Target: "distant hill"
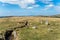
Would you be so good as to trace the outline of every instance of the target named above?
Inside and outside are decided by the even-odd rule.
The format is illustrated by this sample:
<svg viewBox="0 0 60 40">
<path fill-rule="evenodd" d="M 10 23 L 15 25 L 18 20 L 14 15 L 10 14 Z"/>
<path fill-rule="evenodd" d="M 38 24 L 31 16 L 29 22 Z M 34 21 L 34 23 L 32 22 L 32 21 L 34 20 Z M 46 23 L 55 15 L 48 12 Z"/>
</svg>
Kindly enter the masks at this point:
<svg viewBox="0 0 60 40">
<path fill-rule="evenodd" d="M 37 17 L 51 17 L 60 18 L 60 14 L 56 14 L 58 15 L 47 16 L 41 15 L 35 15 L 23 16 L 0 16 L 0 18 L 4 18 L 15 17 L 30 17 L 28 16 Z"/>
<path fill-rule="evenodd" d="M 51 16 L 52 17 L 60 18 L 60 14 L 55 15 Z"/>
<path fill-rule="evenodd" d="M 14 16 L 0 16 L 0 18 L 5 18 L 12 17 Z"/>
</svg>

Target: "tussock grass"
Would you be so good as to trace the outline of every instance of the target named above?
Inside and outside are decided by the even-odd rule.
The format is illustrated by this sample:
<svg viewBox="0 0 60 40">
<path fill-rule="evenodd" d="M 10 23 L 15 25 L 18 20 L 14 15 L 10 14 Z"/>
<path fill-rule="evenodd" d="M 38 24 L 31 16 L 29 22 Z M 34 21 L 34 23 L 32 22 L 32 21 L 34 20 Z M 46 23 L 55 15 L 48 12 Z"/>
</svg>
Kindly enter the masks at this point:
<svg viewBox="0 0 60 40">
<path fill-rule="evenodd" d="M 60 18 L 52 18 L 48 17 L 50 18 L 46 17 L 12 17 L 10 18 L 1 18 L 0 21 L 0 32 L 4 31 L 8 29 L 13 28 L 19 26 L 23 25 L 22 24 L 18 24 L 18 22 L 20 22 L 26 20 L 29 22 L 29 26 L 28 24 L 29 28 L 26 27 L 17 29 L 18 37 L 19 35 L 19 40 L 60 40 Z M 45 22 L 47 19 L 49 23 L 49 25 L 46 25 Z M 37 29 L 34 29 L 31 27 L 36 26 L 37 26 Z M 40 23 L 42 20 L 43 23 L 42 24 Z M 48 30 L 48 29 L 52 29 L 53 30 Z"/>
</svg>

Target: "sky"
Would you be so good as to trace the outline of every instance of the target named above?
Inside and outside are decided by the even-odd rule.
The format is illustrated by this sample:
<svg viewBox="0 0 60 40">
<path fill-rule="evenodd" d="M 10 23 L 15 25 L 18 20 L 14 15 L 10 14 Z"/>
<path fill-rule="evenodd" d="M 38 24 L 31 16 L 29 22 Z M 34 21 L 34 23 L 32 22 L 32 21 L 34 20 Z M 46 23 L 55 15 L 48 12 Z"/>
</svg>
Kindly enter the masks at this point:
<svg viewBox="0 0 60 40">
<path fill-rule="evenodd" d="M 24 16 L 37 15 L 53 15 L 60 14 L 60 0 L 0 0 L 0 16 Z"/>
</svg>

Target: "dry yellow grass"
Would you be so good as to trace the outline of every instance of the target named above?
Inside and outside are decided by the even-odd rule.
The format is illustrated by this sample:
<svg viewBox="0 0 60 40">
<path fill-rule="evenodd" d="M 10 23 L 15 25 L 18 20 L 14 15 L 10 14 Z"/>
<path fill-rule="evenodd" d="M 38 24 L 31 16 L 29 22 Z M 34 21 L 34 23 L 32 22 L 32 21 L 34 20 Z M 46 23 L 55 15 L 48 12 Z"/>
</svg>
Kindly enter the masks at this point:
<svg viewBox="0 0 60 40">
<path fill-rule="evenodd" d="M 41 20 L 45 20 L 52 21 L 60 21 L 60 18 L 56 18 L 46 17 L 11 17 L 9 18 L 0 18 L 0 22 L 4 22 L 8 20 L 10 21 L 19 22 L 17 21 L 27 20 L 32 21 L 32 20 L 37 22 Z"/>
<path fill-rule="evenodd" d="M 59 35 L 60 31 L 60 18 L 56 18 L 48 17 L 35 17 L 29 16 L 31 17 L 14 17 L 4 18 L 0 18 L 0 32 L 1 30 L 4 31 L 9 28 L 11 27 L 14 28 L 15 26 L 19 26 L 21 25 L 17 23 L 25 20 L 26 20 L 30 23 L 32 24 L 28 26 L 31 28 L 26 29 L 28 28 L 17 29 L 20 30 L 16 32 L 18 32 L 19 39 L 22 40 L 60 40 L 60 33 Z M 46 20 L 48 20 L 50 24 L 51 25 L 46 25 L 44 24 Z M 32 29 L 31 27 L 35 26 L 36 24 L 37 28 L 38 29 Z M 52 31 L 47 29 L 50 29 L 48 28 L 53 29 Z M 43 21 L 43 23 L 41 25 L 40 22 Z"/>
</svg>

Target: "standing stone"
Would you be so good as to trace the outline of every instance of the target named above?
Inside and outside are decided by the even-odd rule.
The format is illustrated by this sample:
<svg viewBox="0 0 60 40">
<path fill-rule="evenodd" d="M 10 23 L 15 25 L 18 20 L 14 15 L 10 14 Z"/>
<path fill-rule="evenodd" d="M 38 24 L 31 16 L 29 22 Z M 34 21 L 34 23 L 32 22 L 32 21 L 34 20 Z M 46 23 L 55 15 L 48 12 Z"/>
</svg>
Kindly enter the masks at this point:
<svg viewBox="0 0 60 40">
<path fill-rule="evenodd" d="M 42 24 L 43 24 L 43 21 L 39 22 Z"/>
<path fill-rule="evenodd" d="M 15 30 L 14 32 L 13 30 L 12 35 L 14 35 L 14 38 L 18 37 L 17 36 L 17 34 Z"/>
<path fill-rule="evenodd" d="M 17 32 L 15 31 L 13 31 L 11 36 L 14 38 L 10 40 L 18 40 L 17 37 Z"/>
<path fill-rule="evenodd" d="M 46 26 L 47 25 L 49 24 L 47 19 L 45 22 Z"/>
</svg>

